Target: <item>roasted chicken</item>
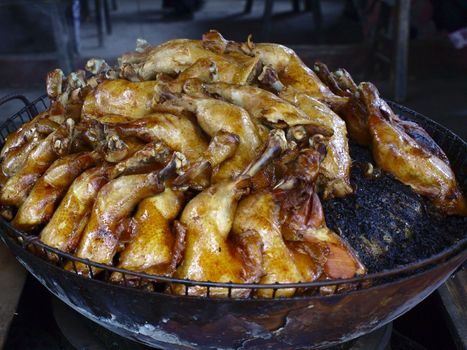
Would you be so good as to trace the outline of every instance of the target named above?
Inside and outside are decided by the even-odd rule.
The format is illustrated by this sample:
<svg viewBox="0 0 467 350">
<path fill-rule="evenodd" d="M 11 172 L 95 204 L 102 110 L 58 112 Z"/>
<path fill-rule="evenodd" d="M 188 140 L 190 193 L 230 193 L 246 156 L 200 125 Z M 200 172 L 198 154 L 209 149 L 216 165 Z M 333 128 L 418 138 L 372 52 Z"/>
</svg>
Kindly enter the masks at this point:
<svg viewBox="0 0 467 350">
<path fill-rule="evenodd" d="M 443 151 L 423 128 L 414 122 L 405 121 L 396 116 L 387 103 L 379 97 L 379 92 L 373 84 L 369 83 L 356 84 L 348 72 L 343 69 L 332 72 L 322 63 L 315 63 L 315 69 L 321 78 L 338 94 L 349 97 L 348 105 L 342 108 L 342 113 L 347 124 L 351 137 L 361 144 L 370 145 L 376 164 L 403 183 L 412 187 L 414 191 L 431 199 L 434 204 L 447 214 L 452 215 L 467 215 L 467 205 L 464 197 L 459 188 L 448 159 Z"/>
<path fill-rule="evenodd" d="M 433 203 L 446 213 L 452 215 L 467 215 L 467 203 L 458 186 L 455 175 L 452 170 L 448 159 L 442 150 L 428 134 L 425 130 L 415 123 L 403 121 L 395 115 L 385 101 L 381 99 L 375 87 L 369 83 L 362 83 L 358 88 L 368 112 L 368 125 L 372 142 L 371 146 L 374 159 L 379 166 L 405 184 L 411 186 L 414 191 L 431 199 Z"/>
<path fill-rule="evenodd" d="M 250 253 L 228 238 L 231 230 L 238 202 L 248 189 L 251 177 L 265 165 L 280 154 L 287 144 L 282 133 L 278 132 L 272 134 L 265 150 L 258 160 L 253 163 L 234 179 L 221 182 L 214 185 L 199 194 L 188 203 L 182 213 L 180 221 L 186 231 L 186 244 L 184 258 L 174 275 L 179 278 L 183 278 L 200 281 L 235 282 L 251 282 L 257 279 L 260 267 L 252 263 L 248 264 L 245 260 L 256 261 L 257 253 Z M 195 295 L 205 295 L 207 292 L 205 287 L 188 287 L 188 294 Z M 210 295 L 219 296 L 226 296 L 228 292 L 225 288 L 214 288 L 210 290 Z M 172 285 L 172 292 L 178 294 L 185 294 L 183 285 Z M 243 296 L 249 292 L 248 290 L 234 290 L 233 296 Z"/>
<path fill-rule="evenodd" d="M 72 142 L 74 124 L 73 120 L 68 119 L 65 124 L 61 125 L 58 129 L 51 133 L 46 138 L 39 142 L 29 154 L 21 169 L 8 179 L 2 189 L 0 196 L 0 204 L 6 205 L 10 205 L 18 207 L 22 204 L 37 181 L 41 176 L 55 160 L 69 152 Z"/>
<path fill-rule="evenodd" d="M 125 137 L 134 136 L 146 142 L 162 141 L 172 149 L 185 155 L 189 161 L 197 161 L 203 154 L 208 146 L 205 138 L 198 126 L 188 118 L 167 113 L 155 113 L 133 121 L 124 123 L 106 123 L 107 127 L 114 130 L 120 135 Z"/>
<path fill-rule="evenodd" d="M 20 207 L 12 223 L 16 227 L 23 230 L 31 230 L 48 221 L 52 216 L 55 210 L 57 202 L 62 198 L 75 178 L 88 168 L 96 164 L 100 159 L 99 154 L 94 151 L 74 154 L 60 158 L 53 163 L 35 184 L 25 201 Z"/>
<path fill-rule="evenodd" d="M 245 43 L 237 43 L 230 41 L 226 41 L 217 31 L 211 31 L 203 35 L 204 46 L 215 52 L 224 53 L 230 53 L 235 52 L 241 54 L 246 54 L 258 58 L 262 65 L 271 67 L 279 74 L 279 78 L 285 88 L 305 93 L 322 101 L 327 103 L 332 106 L 337 108 L 346 102 L 346 98 L 335 95 L 316 75 L 313 71 L 305 65 L 294 51 L 289 48 L 282 45 L 266 43 L 254 44 L 249 40 Z"/>
<path fill-rule="evenodd" d="M 143 272 L 158 275 L 166 275 L 171 276 L 182 257 L 185 239 L 185 232 L 183 227 L 178 223 L 174 221 L 181 210 L 184 203 L 184 193 L 166 188 L 163 192 L 152 197 L 147 198 L 141 201 L 133 218 L 131 228 L 133 237 L 130 242 L 120 254 L 118 267 L 134 271 Z M 122 282 L 122 274 L 114 273 L 111 279 L 116 282 Z"/>
<path fill-rule="evenodd" d="M 74 180 L 60 204 L 54 213 L 51 219 L 40 233 L 40 240 L 48 245 L 69 253 L 73 253 L 76 249 L 81 238 L 82 233 L 88 221 L 90 213 L 96 197 L 101 188 L 109 181 L 113 167 L 109 164 L 103 164 L 84 172 Z"/>
<path fill-rule="evenodd" d="M 173 176 L 179 164 L 177 155 L 173 154 L 168 160 L 167 152 L 161 152 L 160 163 L 167 163 L 163 169 L 149 173 L 123 176 L 112 181 L 103 186 L 98 194 L 77 250 L 76 255 L 81 258 L 85 258 L 100 263 L 110 264 L 119 246 L 119 242 L 122 236 L 130 234 L 130 215 L 141 200 L 155 195 L 164 191 L 164 179 Z M 85 265 L 77 263 L 75 267 L 68 265 L 68 269 L 76 269 L 78 273 L 88 275 L 94 273 Z"/>
<path fill-rule="evenodd" d="M 445 153 L 421 126 L 397 117 L 370 83 L 356 84 L 344 69 L 331 73 L 323 63 L 317 63 L 311 71 L 292 50 L 277 44 L 229 41 L 216 31 L 209 31 L 199 40 L 173 40 L 154 47 L 139 39 L 136 51 L 122 56 L 115 68 L 98 59 L 88 60 L 85 69 L 65 75 L 58 68 L 47 75 L 46 85 L 50 107 L 7 137 L 0 153 L 0 215 L 18 229 L 37 235 L 44 244 L 89 261 L 63 260 L 56 251 L 46 253 L 49 260 L 86 277 L 93 277 L 103 270 L 93 263 L 115 266 L 127 271 L 100 276 L 115 283 L 160 290 L 161 282 L 169 277 L 191 280 L 188 284 L 168 282 L 161 285 L 166 292 L 179 295 L 226 297 L 287 297 L 316 290 L 280 284 L 332 280 L 329 285 L 318 290 L 323 295 L 354 287 L 348 281 L 336 287 L 333 280 L 352 278 L 367 272 L 349 243 L 327 226 L 321 200 L 352 195 L 353 187 L 350 178 L 351 160 L 347 135 L 359 143 L 370 147 L 377 165 L 416 192 L 429 198 L 446 215 L 467 215 L 467 206 Z M 203 285 L 204 282 L 240 283 L 236 288 Z M 266 284 L 260 288 L 245 288 L 242 283 Z M 334 206 L 340 199 L 326 203 Z M 153 276 L 141 278 L 141 273 Z"/>
<path fill-rule="evenodd" d="M 165 73 L 171 75 L 175 75 L 181 73 L 200 59 L 209 59 L 215 63 L 219 72 L 219 80 L 224 82 L 233 83 L 247 83 L 254 78 L 258 65 L 258 58 L 240 54 L 232 55 L 221 55 L 204 48 L 202 41 L 199 40 L 175 39 L 154 47 L 148 45 L 138 48 L 138 52 L 134 52 L 123 55 L 119 60 L 119 64 L 124 75 L 135 77 L 144 81 L 156 78 L 158 73 Z"/>
<path fill-rule="evenodd" d="M 244 109 L 223 101 L 212 98 L 202 97 L 193 97 L 186 95 L 180 95 L 165 102 L 162 106 L 175 106 L 180 107 L 195 114 L 199 125 L 209 136 L 213 137 L 218 133 L 222 131 L 235 135 L 239 138 L 239 143 L 237 149 L 230 159 L 222 163 L 219 167 L 215 169 L 212 178 L 213 183 L 236 177 L 257 155 L 263 144 L 256 127 L 252 121 L 249 114 Z"/>
</svg>

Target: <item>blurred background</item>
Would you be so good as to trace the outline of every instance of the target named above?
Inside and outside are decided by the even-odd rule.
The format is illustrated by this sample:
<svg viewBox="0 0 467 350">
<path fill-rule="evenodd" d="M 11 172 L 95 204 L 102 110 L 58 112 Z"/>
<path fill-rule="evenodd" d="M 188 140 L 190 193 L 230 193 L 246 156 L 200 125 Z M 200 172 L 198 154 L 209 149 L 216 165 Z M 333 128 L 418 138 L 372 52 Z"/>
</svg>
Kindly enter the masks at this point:
<svg viewBox="0 0 467 350">
<path fill-rule="evenodd" d="M 136 38 L 144 38 L 152 44 L 157 44 L 173 38 L 198 38 L 209 29 L 217 29 L 228 39 L 245 40 L 248 34 L 253 34 L 253 41 L 272 41 L 292 47 L 309 66 L 318 59 L 326 63 L 333 69 L 344 66 L 357 81 L 366 80 L 374 82 L 386 98 L 395 100 L 428 116 L 447 126 L 467 140 L 467 0 L 147 0 L 50 0 L 44 1 L 0 0 L 0 97 L 12 93 L 21 93 L 32 99 L 44 93 L 44 79 L 47 72 L 56 67 L 62 68 L 66 73 L 83 66 L 90 57 L 103 57 L 110 63 L 115 63 L 118 56 L 124 52 L 134 50 Z M 0 108 L 3 119 L 20 106 L 10 103 Z"/>
</svg>

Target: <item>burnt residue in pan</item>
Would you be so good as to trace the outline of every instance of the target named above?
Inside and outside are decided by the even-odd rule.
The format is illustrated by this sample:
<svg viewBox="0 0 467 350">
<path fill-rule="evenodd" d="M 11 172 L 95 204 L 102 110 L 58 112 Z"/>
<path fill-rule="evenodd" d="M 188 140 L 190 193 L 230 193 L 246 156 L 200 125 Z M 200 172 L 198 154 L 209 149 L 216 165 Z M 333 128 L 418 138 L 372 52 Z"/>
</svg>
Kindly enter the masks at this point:
<svg viewBox="0 0 467 350">
<path fill-rule="evenodd" d="M 366 148 L 351 143 L 350 148 L 352 158 L 354 162 L 351 173 L 351 182 L 356 188 L 355 194 L 342 198 L 337 198 L 323 202 L 324 210 L 329 227 L 346 239 L 355 250 L 370 272 L 375 272 L 414 262 L 440 252 L 465 236 L 465 227 L 467 227 L 467 218 L 453 216 L 447 217 L 441 214 L 431 205 L 429 201 L 413 192 L 410 187 L 404 185 L 390 176 L 375 168 L 372 176 L 368 176 L 368 163 L 374 164 L 370 151 Z"/>
</svg>

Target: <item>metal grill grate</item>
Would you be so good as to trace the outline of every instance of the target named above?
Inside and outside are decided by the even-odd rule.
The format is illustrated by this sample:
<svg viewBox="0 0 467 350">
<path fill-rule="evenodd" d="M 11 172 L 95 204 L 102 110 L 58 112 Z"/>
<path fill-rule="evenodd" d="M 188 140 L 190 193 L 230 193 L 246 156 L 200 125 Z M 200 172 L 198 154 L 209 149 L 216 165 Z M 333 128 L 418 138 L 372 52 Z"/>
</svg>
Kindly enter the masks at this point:
<svg viewBox="0 0 467 350">
<path fill-rule="evenodd" d="M 122 286 L 141 289 L 149 293 L 157 293 L 164 292 L 169 285 L 184 285 L 185 295 L 190 295 L 190 288 L 202 288 L 204 295 L 200 298 L 212 298 L 216 296 L 212 289 L 226 291 L 227 298 L 235 298 L 235 291 L 248 290 L 250 298 L 256 298 L 254 292 L 260 289 L 272 289 L 272 298 L 275 298 L 278 290 L 292 288 L 300 290 L 293 298 L 299 298 L 319 294 L 322 287 L 331 286 L 336 286 L 337 293 L 346 291 L 361 289 L 391 281 L 426 270 L 435 265 L 443 262 L 467 248 L 467 236 L 449 248 L 429 258 L 388 270 L 347 279 L 335 280 L 323 280 L 311 282 L 297 283 L 254 284 L 225 283 L 205 281 L 197 281 L 154 275 L 132 271 L 94 262 L 87 259 L 82 259 L 49 246 L 41 242 L 37 236 L 22 232 L 11 226 L 9 222 L 0 217 L 0 234 L 4 240 L 9 240 L 9 243 L 21 245 L 29 254 L 35 254 L 43 258 L 45 264 L 55 264 L 63 268 L 64 273 L 73 273 L 78 274 L 76 263 L 85 264 L 90 272 L 91 278 L 111 284 L 110 276 L 115 273 L 122 274 Z M 391 107 L 403 117 L 413 120 L 421 124 L 441 145 L 453 163 L 453 167 L 460 170 L 462 174 L 457 174 L 461 179 L 465 179 L 466 161 L 461 152 L 456 152 L 452 145 L 464 142 L 442 127 L 417 113 L 391 102 Z M 45 95 L 30 103 L 24 96 L 14 95 L 0 100 L 0 105 L 12 99 L 20 99 L 27 105 L 5 121 L 0 127 L 0 140 L 3 145 L 7 135 L 19 128 L 21 124 L 32 119 L 37 114 L 47 109 L 49 102 Z M 63 267 L 69 262 L 72 267 L 67 270 Z M 53 255 L 57 258 L 52 261 L 46 257 Z M 465 192 L 465 180 L 461 185 Z M 98 275 L 95 271 L 99 271 Z"/>
</svg>

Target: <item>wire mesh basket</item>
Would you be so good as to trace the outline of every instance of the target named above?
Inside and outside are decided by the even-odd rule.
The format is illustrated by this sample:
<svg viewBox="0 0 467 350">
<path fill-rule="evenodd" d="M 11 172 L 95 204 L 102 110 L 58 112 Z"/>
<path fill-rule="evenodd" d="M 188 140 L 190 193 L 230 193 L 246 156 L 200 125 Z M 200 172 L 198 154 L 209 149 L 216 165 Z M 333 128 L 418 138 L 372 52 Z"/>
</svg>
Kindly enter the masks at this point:
<svg viewBox="0 0 467 350">
<path fill-rule="evenodd" d="M 25 250 L 42 258 L 44 263 L 56 265 L 64 269 L 64 273 L 72 273 L 79 274 L 75 264 L 83 264 L 87 266 L 92 278 L 107 283 L 115 283 L 110 280 L 110 276 L 116 273 L 121 275 L 121 284 L 125 287 L 137 288 L 149 293 L 164 293 L 169 285 L 183 285 L 186 296 L 190 295 L 190 288 L 201 288 L 205 291 L 204 296 L 196 296 L 203 298 L 213 297 L 212 290 L 226 290 L 227 298 L 234 298 L 236 290 L 250 290 L 249 297 L 257 299 L 254 292 L 261 289 L 272 289 L 272 298 L 276 297 L 277 291 L 281 289 L 296 289 L 302 291 L 293 298 L 305 297 L 319 294 L 322 287 L 336 286 L 336 293 L 359 290 L 380 284 L 428 269 L 447 260 L 467 247 L 467 236 L 460 240 L 450 247 L 431 257 L 391 269 L 346 279 L 332 280 L 318 280 L 313 282 L 264 284 L 252 283 L 245 284 L 187 280 L 132 271 L 83 259 L 49 246 L 40 241 L 37 235 L 22 232 L 13 227 L 9 222 L 1 217 L 0 225 L 3 229 L 3 240 L 11 239 Z M 24 123 L 30 120 L 39 113 L 46 110 L 49 105 L 49 99 L 45 96 L 40 97 L 31 102 L 22 95 L 11 95 L 0 100 L 0 105 L 14 99 L 18 99 L 24 102 L 25 106 L 0 125 L 0 143 L 3 144 L 8 134 L 16 130 Z M 458 137 L 452 133 L 446 136 L 446 130 L 433 122 L 425 124 L 425 120 L 414 112 L 396 104 L 390 103 L 391 107 L 400 113 L 408 115 L 423 126 L 438 139 L 442 137 L 449 139 L 452 145 L 459 141 Z M 466 171 L 465 158 L 461 152 L 457 152 L 457 156 L 453 157 L 454 149 L 444 147 L 446 152 L 455 168 Z M 462 173 L 459 178 L 464 180 L 460 187 L 465 188 L 466 175 Z M 65 264 L 73 267 L 65 270 Z M 93 272 L 99 270 L 99 275 Z M 48 259 L 53 255 L 55 259 Z M 88 278 L 84 276 L 80 278 Z"/>
</svg>

